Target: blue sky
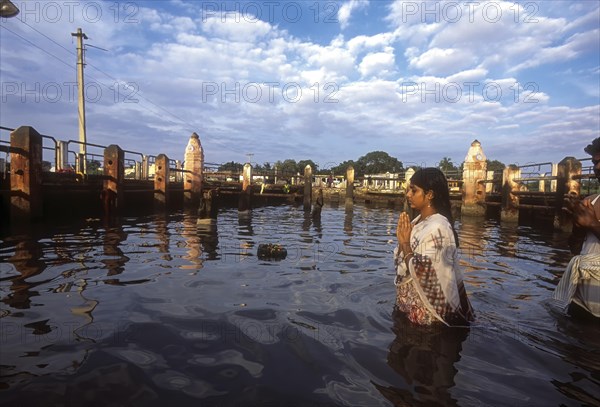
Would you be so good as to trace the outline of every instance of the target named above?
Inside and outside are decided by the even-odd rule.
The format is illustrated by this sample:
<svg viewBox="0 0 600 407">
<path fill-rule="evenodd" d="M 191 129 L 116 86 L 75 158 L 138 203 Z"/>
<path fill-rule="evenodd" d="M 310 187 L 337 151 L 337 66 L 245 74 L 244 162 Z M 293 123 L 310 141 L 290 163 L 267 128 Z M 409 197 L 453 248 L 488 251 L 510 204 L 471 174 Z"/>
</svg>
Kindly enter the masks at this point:
<svg viewBox="0 0 600 407">
<path fill-rule="evenodd" d="M 336 1 L 172 1 L 12 1 L 22 10 L 18 17 L 0 20 L 0 80 L 2 87 L 0 126 L 29 125 L 60 140 L 78 139 L 75 58 L 75 43 L 71 35 L 80 26 L 88 36 L 87 44 L 107 49 L 87 48 L 87 142 L 103 145 L 117 144 L 125 149 L 153 155 L 164 153 L 173 159 L 182 159 L 191 132 L 199 133 L 207 162 L 247 161 L 261 163 L 287 159 L 311 159 L 324 168 L 380 149 L 408 164 L 434 165 L 446 155 L 458 164 L 463 161 L 472 140 L 479 139 L 488 158 L 510 163 L 558 162 L 566 156 L 585 157 L 582 148 L 600 133 L 600 1 L 510 1 L 445 2 L 352 0 Z"/>
</svg>

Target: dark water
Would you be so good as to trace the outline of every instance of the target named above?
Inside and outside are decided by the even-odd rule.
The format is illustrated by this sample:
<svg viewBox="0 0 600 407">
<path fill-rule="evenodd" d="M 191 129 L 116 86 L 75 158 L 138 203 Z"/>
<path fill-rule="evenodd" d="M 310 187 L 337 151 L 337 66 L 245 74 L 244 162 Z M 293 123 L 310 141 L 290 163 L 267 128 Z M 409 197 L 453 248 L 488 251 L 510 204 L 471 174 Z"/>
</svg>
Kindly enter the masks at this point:
<svg viewBox="0 0 600 407">
<path fill-rule="evenodd" d="M 577 322 L 557 311 L 548 301 L 569 259 L 565 234 L 522 226 L 505 226 L 494 221 L 464 220 L 458 224 L 466 286 L 479 320 L 471 329 L 417 329 L 393 312 L 394 298 L 392 255 L 397 211 L 385 208 L 323 208 L 321 223 L 315 224 L 297 208 L 282 206 L 255 209 L 250 217 L 238 217 L 237 210 L 222 210 L 216 228 L 197 228 L 195 217 L 181 213 L 163 217 L 125 218 L 108 225 L 94 219 L 68 225 L 46 225 L 22 234 L 4 235 L 0 247 L 0 405 L 207 406 L 416 406 L 420 405 L 507 406 L 600 405 L 600 327 L 598 322 Z M 288 257 L 281 261 L 261 261 L 255 256 L 259 243 L 280 243 L 288 249 Z"/>
</svg>

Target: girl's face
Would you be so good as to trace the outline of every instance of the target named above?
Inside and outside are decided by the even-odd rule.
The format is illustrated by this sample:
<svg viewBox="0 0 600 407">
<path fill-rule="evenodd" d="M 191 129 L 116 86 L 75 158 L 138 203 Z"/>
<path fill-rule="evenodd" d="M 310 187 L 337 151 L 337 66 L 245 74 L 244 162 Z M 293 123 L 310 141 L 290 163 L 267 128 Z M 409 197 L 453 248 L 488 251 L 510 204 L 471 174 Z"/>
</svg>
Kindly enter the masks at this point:
<svg viewBox="0 0 600 407">
<path fill-rule="evenodd" d="M 413 208 L 420 211 L 430 203 L 429 199 L 427 198 L 424 190 L 416 185 L 411 184 L 408 190 L 407 194 L 407 198 L 411 208 Z"/>
</svg>

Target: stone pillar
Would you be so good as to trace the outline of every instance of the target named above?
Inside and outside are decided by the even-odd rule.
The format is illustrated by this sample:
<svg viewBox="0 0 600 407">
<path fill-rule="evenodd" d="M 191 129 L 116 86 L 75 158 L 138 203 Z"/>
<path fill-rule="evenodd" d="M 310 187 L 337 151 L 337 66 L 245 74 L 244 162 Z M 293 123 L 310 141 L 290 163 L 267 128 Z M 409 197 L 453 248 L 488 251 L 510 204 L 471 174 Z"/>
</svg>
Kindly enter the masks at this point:
<svg viewBox="0 0 600 407">
<path fill-rule="evenodd" d="M 469 216 L 483 216 L 485 213 L 485 183 L 480 181 L 486 180 L 486 157 L 478 140 L 474 140 L 471 144 L 464 163 L 462 197 L 461 214 Z"/>
<path fill-rule="evenodd" d="M 165 210 L 168 204 L 169 176 L 170 178 L 169 159 L 165 154 L 159 154 L 156 159 L 155 164 L 154 189 L 154 206 L 156 210 Z"/>
<path fill-rule="evenodd" d="M 182 182 L 183 177 L 182 174 L 183 166 L 181 160 L 176 160 L 176 169 L 177 171 L 175 175 L 175 182 Z"/>
<path fill-rule="evenodd" d="M 312 169 L 310 165 L 306 165 L 304 169 L 304 186 L 303 201 L 303 205 L 304 211 L 310 212 L 312 203 Z"/>
<path fill-rule="evenodd" d="M 76 158 L 76 171 L 78 174 L 85 175 L 86 165 L 85 158 L 85 154 L 79 153 L 77 153 Z"/>
<path fill-rule="evenodd" d="M 345 196 L 347 203 L 348 201 L 353 202 L 354 185 L 354 170 L 353 166 L 349 166 L 347 169 L 346 176 L 346 196 Z"/>
<path fill-rule="evenodd" d="M 565 195 L 571 195 L 580 196 L 580 187 L 579 176 L 581 175 L 582 169 L 581 163 L 573 157 L 567 157 L 558 163 L 557 174 L 556 203 L 555 210 L 554 227 L 561 230 L 569 232 L 572 228 L 572 222 L 571 217 L 566 214 L 562 209 Z"/>
<path fill-rule="evenodd" d="M 247 191 L 249 187 L 250 189 L 252 177 L 252 167 L 250 163 L 246 163 L 243 168 L 242 179 L 242 191 Z"/>
<path fill-rule="evenodd" d="M 540 173 L 539 176 L 541 178 L 538 183 L 538 188 L 539 192 L 545 192 L 545 190 L 546 184 L 544 179 L 543 179 L 546 175 L 546 173 Z"/>
<path fill-rule="evenodd" d="M 485 190 L 486 194 L 489 194 L 493 192 L 493 189 L 494 183 L 490 182 L 486 182 L 485 186 Z M 490 181 L 494 179 L 494 171 L 486 171 L 486 181 Z"/>
<path fill-rule="evenodd" d="M 520 190 L 520 184 L 514 180 L 519 179 L 521 175 L 521 170 L 516 166 L 510 165 L 504 169 L 503 173 L 502 196 L 501 221 L 510 222 L 518 222 L 519 216 L 519 196 L 513 193 Z"/>
<path fill-rule="evenodd" d="M 104 151 L 104 173 L 105 179 L 103 183 L 103 189 L 101 197 L 103 201 L 104 211 L 105 215 L 113 215 L 119 210 L 123 208 L 123 195 L 124 167 L 124 151 L 117 145 L 109 145 Z"/>
<path fill-rule="evenodd" d="M 557 190 L 557 180 L 555 179 L 553 179 L 550 184 L 550 192 L 556 192 Z M 558 173 L 558 164 L 552 164 L 552 178 L 557 177 Z"/>
<path fill-rule="evenodd" d="M 147 155 L 143 155 L 142 160 L 142 167 L 141 171 L 142 173 L 142 178 L 140 179 L 147 180 L 148 180 L 149 176 L 149 158 Z"/>
<path fill-rule="evenodd" d="M 68 143 L 65 141 L 58 141 L 56 155 L 56 172 L 59 172 L 61 170 L 65 170 L 69 167 L 68 162 Z"/>
<path fill-rule="evenodd" d="M 240 194 L 239 200 L 238 207 L 239 212 L 245 212 L 251 210 L 251 200 L 252 188 L 251 184 L 252 176 L 252 167 L 250 163 L 246 163 L 243 168 L 242 177 L 242 190 Z"/>
<path fill-rule="evenodd" d="M 188 207 L 191 206 L 198 206 L 201 196 L 202 190 L 203 172 L 204 156 L 199 137 L 195 132 L 190 137 L 186 150 L 184 160 L 184 205 Z"/>
<path fill-rule="evenodd" d="M 10 166 L 11 170 L 10 179 L 10 214 L 12 222 L 25 222 L 42 216 L 42 137 L 34 128 L 27 126 L 22 126 L 10 133 L 11 150 L 10 155 Z"/>
</svg>

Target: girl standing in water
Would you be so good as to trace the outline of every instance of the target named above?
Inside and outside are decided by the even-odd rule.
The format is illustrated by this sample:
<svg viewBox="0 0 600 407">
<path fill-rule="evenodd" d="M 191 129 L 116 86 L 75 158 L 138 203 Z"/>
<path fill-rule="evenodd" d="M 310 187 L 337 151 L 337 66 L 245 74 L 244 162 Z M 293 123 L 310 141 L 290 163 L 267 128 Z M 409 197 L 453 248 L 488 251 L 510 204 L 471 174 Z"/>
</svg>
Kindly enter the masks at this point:
<svg viewBox="0 0 600 407">
<path fill-rule="evenodd" d="M 396 232 L 399 244 L 394 252 L 397 274 L 395 282 L 397 290 L 397 308 L 406 315 L 411 322 L 418 325 L 430 325 L 437 321 L 447 325 L 467 325 L 474 320 L 474 314 L 464 286 L 462 272 L 459 267 L 457 257 L 458 237 L 453 225 L 447 180 L 442 172 L 436 168 L 424 168 L 415 172 L 410 181 L 410 186 L 406 197 L 411 207 L 421 213 L 411 222 L 406 212 L 401 213 Z"/>
</svg>

